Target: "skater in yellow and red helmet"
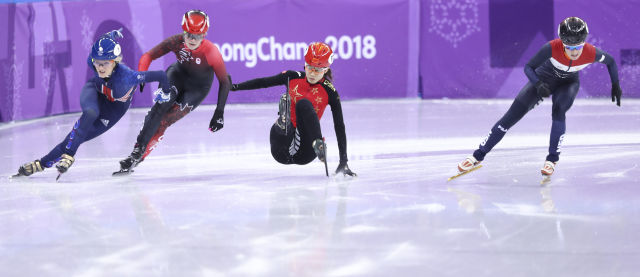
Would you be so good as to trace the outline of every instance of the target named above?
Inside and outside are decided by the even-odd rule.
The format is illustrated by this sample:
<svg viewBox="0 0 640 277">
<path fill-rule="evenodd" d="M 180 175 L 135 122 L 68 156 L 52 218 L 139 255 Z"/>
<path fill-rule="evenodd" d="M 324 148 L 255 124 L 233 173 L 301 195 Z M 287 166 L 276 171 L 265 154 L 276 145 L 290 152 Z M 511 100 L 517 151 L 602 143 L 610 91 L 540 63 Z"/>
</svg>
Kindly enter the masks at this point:
<svg viewBox="0 0 640 277">
<path fill-rule="evenodd" d="M 335 132 L 337 138 L 340 161 L 335 173 L 353 176 L 357 175 L 347 166 L 347 143 L 340 98 L 337 91 L 332 83 L 332 72 L 330 68 L 333 61 L 333 51 L 326 43 L 314 42 L 309 45 L 306 52 L 304 71 L 296 71 L 288 70 L 271 77 L 259 78 L 232 85 L 231 91 L 257 89 L 283 85 L 287 86 L 287 92 L 281 96 L 279 107 L 279 117 L 272 127 L 270 132 L 271 152 L 275 160 L 283 164 L 308 164 L 316 158 L 326 163 L 326 145 L 323 138 L 319 120 L 321 119 L 327 106 L 331 106 Z"/>
</svg>

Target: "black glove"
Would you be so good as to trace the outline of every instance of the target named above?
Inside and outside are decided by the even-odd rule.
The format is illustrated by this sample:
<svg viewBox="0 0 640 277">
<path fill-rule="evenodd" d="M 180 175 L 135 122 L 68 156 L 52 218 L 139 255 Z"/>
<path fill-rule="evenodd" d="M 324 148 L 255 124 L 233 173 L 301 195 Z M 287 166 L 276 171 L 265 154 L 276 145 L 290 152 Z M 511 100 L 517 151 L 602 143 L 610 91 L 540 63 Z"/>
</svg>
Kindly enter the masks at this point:
<svg viewBox="0 0 640 277">
<path fill-rule="evenodd" d="M 216 109 L 212 118 L 209 125 L 209 129 L 211 132 L 215 132 L 223 128 L 224 122 L 223 113 L 224 112 Z"/>
<path fill-rule="evenodd" d="M 357 177 L 357 174 L 350 170 L 350 169 L 348 166 L 346 161 L 341 161 L 339 165 L 336 170 L 336 174 L 343 173 L 344 175 L 348 175 L 353 177 Z"/>
<path fill-rule="evenodd" d="M 139 87 L 140 85 L 140 92 L 143 92 L 144 86 L 145 88 L 145 83 L 140 83 Z"/>
<path fill-rule="evenodd" d="M 612 102 L 616 102 L 618 107 L 619 106 L 622 104 L 620 103 L 621 99 L 622 91 L 620 87 L 619 83 L 613 83 L 612 86 L 611 92 Z"/>
<path fill-rule="evenodd" d="M 549 88 L 548 84 L 542 81 L 538 81 L 535 85 L 535 88 L 536 86 L 538 96 L 542 98 L 545 98 L 550 96 L 551 92 Z"/>
</svg>

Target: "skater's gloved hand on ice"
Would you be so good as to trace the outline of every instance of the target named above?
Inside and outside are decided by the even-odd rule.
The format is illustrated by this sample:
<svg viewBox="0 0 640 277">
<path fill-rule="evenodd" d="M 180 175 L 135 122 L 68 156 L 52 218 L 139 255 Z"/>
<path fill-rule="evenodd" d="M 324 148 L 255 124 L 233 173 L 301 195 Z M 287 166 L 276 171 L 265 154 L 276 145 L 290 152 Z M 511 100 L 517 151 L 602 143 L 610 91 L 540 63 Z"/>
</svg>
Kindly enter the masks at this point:
<svg viewBox="0 0 640 277">
<path fill-rule="evenodd" d="M 155 102 L 153 103 L 159 103 L 161 104 L 167 102 L 171 100 L 171 93 L 174 92 L 174 94 L 176 90 L 175 86 L 171 86 L 171 88 L 166 91 L 161 88 L 158 88 L 154 93 L 155 97 L 153 101 Z"/>
<path fill-rule="evenodd" d="M 616 102 L 618 107 L 619 106 L 622 104 L 620 103 L 621 99 L 622 91 L 620 87 L 619 83 L 613 83 L 612 86 L 611 92 L 612 102 Z"/>
<path fill-rule="evenodd" d="M 217 109 L 216 109 L 212 118 L 209 125 L 209 129 L 211 132 L 215 132 L 223 128 L 224 122 L 223 113 L 224 112 Z"/>
<path fill-rule="evenodd" d="M 356 177 L 358 175 L 349 169 L 351 168 L 348 167 L 348 166 L 346 161 L 340 161 L 340 163 L 336 170 L 336 174 L 342 173 L 345 175 Z"/>
<path fill-rule="evenodd" d="M 549 97 L 551 93 L 550 89 L 548 85 L 542 81 L 538 81 L 535 85 L 536 89 L 537 89 L 537 93 L 539 97 L 544 98 Z"/>
</svg>

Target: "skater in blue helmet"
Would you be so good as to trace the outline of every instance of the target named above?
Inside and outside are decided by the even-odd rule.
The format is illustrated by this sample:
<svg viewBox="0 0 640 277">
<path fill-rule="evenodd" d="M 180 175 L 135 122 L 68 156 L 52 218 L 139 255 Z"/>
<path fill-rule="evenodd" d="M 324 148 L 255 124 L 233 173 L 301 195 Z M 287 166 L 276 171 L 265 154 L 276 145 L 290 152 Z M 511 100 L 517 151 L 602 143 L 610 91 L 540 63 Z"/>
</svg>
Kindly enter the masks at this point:
<svg viewBox="0 0 640 277">
<path fill-rule="evenodd" d="M 164 71 L 152 71 L 138 72 L 131 69 L 122 63 L 122 49 L 117 40 L 123 37 L 121 29 L 109 32 L 101 36 L 94 44 L 87 60 L 88 65 L 94 70 L 95 76 L 86 82 L 81 93 L 80 100 L 82 114 L 66 137 L 46 155 L 39 159 L 23 164 L 18 170 L 18 174 L 13 176 L 28 176 L 48 168 L 55 166 L 60 174 L 65 173 L 75 161 L 74 156 L 80 145 L 104 133 L 116 124 L 128 109 L 135 91 L 140 83 L 149 82 L 160 82 L 160 88 L 155 92 L 156 96 L 154 101 L 158 102 L 169 101 L 175 90 L 169 83 Z"/>
</svg>

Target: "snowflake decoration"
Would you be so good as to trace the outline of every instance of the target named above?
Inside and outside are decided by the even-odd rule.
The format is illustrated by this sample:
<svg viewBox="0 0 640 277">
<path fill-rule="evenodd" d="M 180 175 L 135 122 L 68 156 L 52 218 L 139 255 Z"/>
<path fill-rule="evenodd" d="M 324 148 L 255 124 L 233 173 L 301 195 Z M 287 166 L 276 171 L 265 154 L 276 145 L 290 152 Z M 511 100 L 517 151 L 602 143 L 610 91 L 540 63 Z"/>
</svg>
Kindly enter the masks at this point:
<svg viewBox="0 0 640 277">
<path fill-rule="evenodd" d="M 21 105 L 20 107 L 22 93 L 20 91 L 22 87 L 23 67 L 24 61 L 18 62 L 19 60 L 16 54 L 15 47 L 15 42 L 12 46 L 13 50 L 13 54 L 12 58 L 14 63 L 10 65 L 5 65 L 5 74 L 4 78 L 8 81 L 6 85 L 6 90 L 13 92 L 7 96 L 10 98 L 12 98 L 13 108 L 10 118 L 15 119 L 16 115 L 21 114 Z"/>
<path fill-rule="evenodd" d="M 43 88 L 45 95 L 48 95 L 49 93 L 49 89 L 48 89 L 50 81 L 51 75 L 51 69 L 48 69 L 42 68 L 42 73 L 41 84 Z"/>
<path fill-rule="evenodd" d="M 49 87 L 51 80 L 51 75 L 54 68 L 54 62 L 55 58 L 53 52 L 53 48 L 51 44 L 46 42 L 53 40 L 49 34 L 45 39 L 43 45 L 43 66 L 41 69 L 42 75 L 41 84 L 46 95 L 50 94 Z"/>
<path fill-rule="evenodd" d="M 86 50 L 90 50 L 93 44 L 93 39 L 95 32 L 93 26 L 93 22 L 89 16 L 87 14 L 86 10 L 83 10 L 83 14 L 80 20 L 81 31 L 82 37 L 82 45 Z"/>
<path fill-rule="evenodd" d="M 145 38 L 144 33 L 144 25 L 138 18 L 134 17 L 132 20 L 131 25 L 131 31 L 135 39 L 139 42 L 145 41 L 144 38 Z"/>
<path fill-rule="evenodd" d="M 479 20 L 478 4 L 477 0 L 431 0 L 430 9 L 430 23 L 429 32 L 434 32 L 453 44 L 453 48 L 457 48 L 458 43 L 473 33 L 480 31 Z"/>
</svg>

